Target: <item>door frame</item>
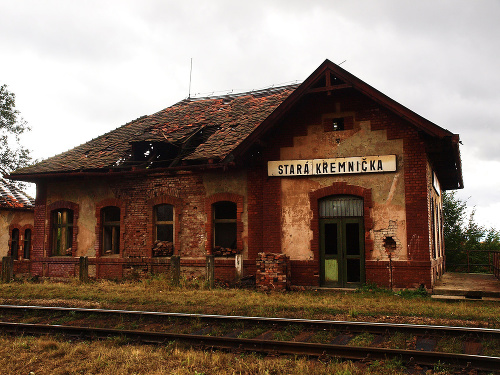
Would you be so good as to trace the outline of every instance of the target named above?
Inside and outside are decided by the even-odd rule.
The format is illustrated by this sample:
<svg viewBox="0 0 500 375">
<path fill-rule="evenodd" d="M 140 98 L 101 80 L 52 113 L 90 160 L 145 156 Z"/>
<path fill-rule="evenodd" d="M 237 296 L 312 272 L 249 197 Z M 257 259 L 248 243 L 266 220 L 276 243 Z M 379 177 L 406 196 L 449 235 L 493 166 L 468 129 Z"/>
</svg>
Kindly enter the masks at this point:
<svg viewBox="0 0 500 375">
<path fill-rule="evenodd" d="M 323 218 L 319 219 L 320 249 L 319 253 L 320 269 L 320 286 L 347 287 L 357 287 L 365 282 L 365 257 L 364 234 L 364 217 L 333 217 L 331 218 Z M 325 252 L 325 224 L 332 224 L 337 223 L 337 256 L 328 258 Z M 346 224 L 351 224 L 354 223 L 359 224 L 359 255 L 351 255 L 347 254 Z M 337 258 L 338 279 L 337 282 L 325 282 L 325 260 Z M 360 282 L 354 282 L 348 281 L 347 262 L 350 259 L 359 259 Z"/>
</svg>

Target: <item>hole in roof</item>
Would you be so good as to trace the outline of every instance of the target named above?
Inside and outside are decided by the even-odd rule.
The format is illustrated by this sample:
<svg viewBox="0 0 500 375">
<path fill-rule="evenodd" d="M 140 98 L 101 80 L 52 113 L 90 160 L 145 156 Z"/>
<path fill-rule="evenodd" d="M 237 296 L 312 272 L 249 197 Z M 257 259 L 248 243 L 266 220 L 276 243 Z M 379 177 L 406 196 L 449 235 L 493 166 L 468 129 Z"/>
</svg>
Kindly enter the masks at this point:
<svg viewBox="0 0 500 375">
<path fill-rule="evenodd" d="M 167 167 L 173 159 L 177 156 L 179 149 L 173 144 L 162 142 L 157 142 L 143 141 L 133 143 L 132 148 L 133 150 L 132 161 L 136 165 L 148 168 Z"/>
</svg>

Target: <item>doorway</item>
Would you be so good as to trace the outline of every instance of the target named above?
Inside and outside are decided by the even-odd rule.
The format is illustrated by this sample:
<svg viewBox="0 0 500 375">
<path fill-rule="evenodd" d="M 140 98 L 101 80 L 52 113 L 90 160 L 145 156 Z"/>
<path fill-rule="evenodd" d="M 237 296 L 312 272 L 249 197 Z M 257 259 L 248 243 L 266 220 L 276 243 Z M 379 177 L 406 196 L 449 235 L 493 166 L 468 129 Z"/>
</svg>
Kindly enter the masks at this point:
<svg viewBox="0 0 500 375">
<path fill-rule="evenodd" d="M 320 215 L 320 281 L 322 286 L 343 287 L 356 287 L 363 283 L 365 278 L 364 271 L 364 240 L 363 199 L 352 196 L 334 196 L 322 199 L 319 203 Z"/>
</svg>

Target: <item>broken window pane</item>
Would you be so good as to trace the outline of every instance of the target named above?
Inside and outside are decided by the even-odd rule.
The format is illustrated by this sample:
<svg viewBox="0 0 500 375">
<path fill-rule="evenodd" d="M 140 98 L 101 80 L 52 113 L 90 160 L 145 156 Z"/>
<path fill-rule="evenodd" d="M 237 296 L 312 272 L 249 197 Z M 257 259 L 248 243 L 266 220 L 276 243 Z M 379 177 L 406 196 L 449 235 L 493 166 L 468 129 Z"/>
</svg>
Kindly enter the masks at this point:
<svg viewBox="0 0 500 375">
<path fill-rule="evenodd" d="M 214 204 L 214 216 L 213 220 L 214 238 L 214 248 L 222 248 L 237 249 L 237 210 L 235 202 L 223 201 Z"/>
<path fill-rule="evenodd" d="M 328 255 L 337 255 L 338 253 L 338 227 L 337 223 L 326 223 L 325 226 L 325 254 Z"/>
<path fill-rule="evenodd" d="M 361 281 L 360 264 L 360 259 L 348 259 L 346 260 L 347 264 L 347 282 L 359 282 Z"/>
<path fill-rule="evenodd" d="M 360 227 L 359 223 L 345 223 L 346 251 L 346 255 L 360 255 L 361 250 L 360 243 Z"/>
</svg>

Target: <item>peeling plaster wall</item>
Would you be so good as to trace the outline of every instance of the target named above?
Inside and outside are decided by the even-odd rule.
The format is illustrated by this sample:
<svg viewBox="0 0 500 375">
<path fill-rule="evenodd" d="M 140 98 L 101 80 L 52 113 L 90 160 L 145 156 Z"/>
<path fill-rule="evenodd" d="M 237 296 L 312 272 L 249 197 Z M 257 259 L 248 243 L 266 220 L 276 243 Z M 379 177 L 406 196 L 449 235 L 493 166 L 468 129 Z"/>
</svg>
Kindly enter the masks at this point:
<svg viewBox="0 0 500 375">
<path fill-rule="evenodd" d="M 9 247 L 9 243 L 10 237 L 9 228 L 11 224 L 15 224 L 20 228 L 28 224 L 33 225 L 34 221 L 34 213 L 31 211 L 14 210 L 10 210 L 0 209 L 0 258 L 8 255 Z M 21 232 L 20 235 L 25 236 Z"/>
<path fill-rule="evenodd" d="M 341 131 L 324 131 L 324 124 L 311 124 L 307 126 L 307 135 L 293 137 L 293 147 L 281 147 L 280 160 L 327 158 L 397 154 L 397 172 L 311 177 L 293 177 L 281 178 L 282 200 L 282 251 L 294 259 L 313 259 L 309 241 L 312 237 L 310 222 L 312 214 L 309 201 L 309 192 L 331 185 L 335 182 L 345 182 L 372 190 L 373 206 L 370 212 L 374 222 L 374 227 L 370 234 L 374 242 L 374 250 L 366 259 L 381 260 L 389 259 L 382 242 L 387 235 L 396 241 L 396 251 L 392 259 L 399 260 L 407 260 L 406 222 L 403 153 L 403 139 L 387 140 L 386 130 L 371 131 L 369 121 L 354 122 L 353 129 Z M 339 111 L 333 114 L 324 114 L 323 117 L 355 117 L 355 113 Z"/>
<path fill-rule="evenodd" d="M 160 196 L 171 196 L 182 200 L 180 227 L 180 255 L 184 257 L 204 257 L 206 253 L 205 248 L 206 238 L 204 226 L 209 219 L 205 211 L 205 198 L 217 193 L 232 193 L 244 196 L 244 209 L 242 214 L 243 230 L 242 235 L 244 256 L 247 252 L 248 237 L 247 202 L 247 173 L 244 171 L 208 172 L 198 175 L 190 174 L 174 176 L 162 176 L 136 177 L 112 180 L 108 179 L 92 179 L 68 182 L 63 181 L 48 183 L 46 206 L 58 201 L 69 201 L 79 205 L 77 244 L 77 256 L 96 257 L 96 204 L 106 199 L 115 198 L 122 201 L 126 211 L 122 238 L 124 242 L 124 256 L 149 256 L 148 240 L 152 235 L 147 227 L 151 216 L 147 204 L 147 200 Z M 46 236 L 50 233 L 50 225 L 47 214 L 45 220 Z"/>
<path fill-rule="evenodd" d="M 243 213 L 241 218 L 243 223 L 243 231 L 241 235 L 243 242 L 243 252 L 242 252 L 244 259 L 248 259 L 248 218 L 247 199 L 248 195 L 247 182 L 247 170 L 242 170 L 240 171 L 233 171 L 204 173 L 203 178 L 203 182 L 206 192 L 206 196 L 208 197 L 214 194 L 221 193 L 231 193 L 240 195 L 244 197 Z M 204 220 L 210 219 L 209 217 Z"/>
<path fill-rule="evenodd" d="M 79 205 L 78 229 L 77 240 L 78 245 L 76 256 L 82 256 L 95 257 L 95 244 L 96 240 L 95 227 L 97 222 L 95 217 L 96 203 L 107 198 L 114 198 L 114 194 L 106 183 L 96 180 L 81 180 L 80 181 L 49 183 L 47 185 L 47 206 L 53 203 L 61 200 L 73 202 Z M 46 215 L 45 225 L 47 229 L 47 236 L 50 225 Z"/>
</svg>

